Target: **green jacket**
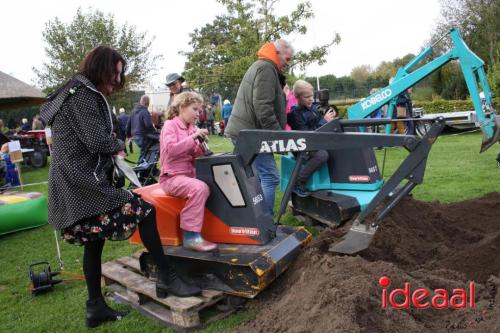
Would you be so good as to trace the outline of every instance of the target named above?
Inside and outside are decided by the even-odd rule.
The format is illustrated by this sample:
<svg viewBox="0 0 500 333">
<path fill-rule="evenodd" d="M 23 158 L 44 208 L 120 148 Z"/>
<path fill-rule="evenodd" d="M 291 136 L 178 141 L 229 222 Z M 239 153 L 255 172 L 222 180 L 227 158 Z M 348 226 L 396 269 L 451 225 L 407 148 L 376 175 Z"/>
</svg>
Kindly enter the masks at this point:
<svg viewBox="0 0 500 333">
<path fill-rule="evenodd" d="M 240 130 L 245 129 L 259 129 L 280 130 L 284 129 L 286 122 L 285 107 L 286 109 L 286 101 L 284 93 L 279 81 L 278 70 L 272 62 L 267 60 L 256 60 L 250 67 L 245 74 L 239 87 L 231 115 L 229 119 L 227 128 L 225 130 L 226 135 L 236 140 Z"/>
</svg>

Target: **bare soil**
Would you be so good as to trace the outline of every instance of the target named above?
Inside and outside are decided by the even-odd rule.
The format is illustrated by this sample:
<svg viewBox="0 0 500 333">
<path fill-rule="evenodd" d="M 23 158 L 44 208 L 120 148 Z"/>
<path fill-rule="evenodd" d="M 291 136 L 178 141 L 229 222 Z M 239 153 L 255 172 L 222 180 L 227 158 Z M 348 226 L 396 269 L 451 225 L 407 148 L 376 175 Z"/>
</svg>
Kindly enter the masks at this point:
<svg viewBox="0 0 500 333">
<path fill-rule="evenodd" d="M 370 248 L 355 256 L 343 256 L 327 252 L 330 245 L 341 240 L 350 225 L 335 230 L 329 229 L 322 232 L 302 253 L 289 270 L 255 300 L 249 303 L 249 308 L 256 313 L 255 319 L 244 323 L 238 328 L 238 332 L 450 332 L 500 332 L 500 228 L 500 193 L 492 193 L 482 198 L 453 204 L 427 203 L 408 198 L 404 199 L 382 223 Z M 475 307 L 464 309 L 417 309 L 413 307 L 406 309 L 381 308 L 382 290 L 378 282 L 381 276 L 388 276 L 392 281 L 389 291 L 393 288 L 403 288 L 405 282 L 411 282 L 411 289 L 425 288 L 431 291 L 441 287 L 451 293 L 454 288 L 467 288 L 470 280 L 475 282 Z"/>
</svg>

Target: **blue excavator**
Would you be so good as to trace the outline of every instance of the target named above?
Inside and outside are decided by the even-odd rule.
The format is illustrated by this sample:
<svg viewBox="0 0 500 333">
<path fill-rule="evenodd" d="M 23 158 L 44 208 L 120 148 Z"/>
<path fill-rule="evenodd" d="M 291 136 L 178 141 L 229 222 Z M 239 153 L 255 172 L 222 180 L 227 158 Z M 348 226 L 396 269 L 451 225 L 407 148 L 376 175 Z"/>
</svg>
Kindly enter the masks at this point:
<svg viewBox="0 0 500 333">
<path fill-rule="evenodd" d="M 310 138 L 306 149 L 282 157 L 281 187 L 284 194 L 279 213 L 279 218 L 283 214 L 291 197 L 293 210 L 297 213 L 331 226 L 337 226 L 346 221 L 354 218 L 353 224 L 343 241 L 333 245 L 330 250 L 337 253 L 352 254 L 364 250 L 369 246 L 381 221 L 397 204 L 402 198 L 409 194 L 416 185 L 422 183 L 428 154 L 433 144 L 445 126 L 444 118 L 435 118 L 427 134 L 420 138 L 413 135 L 390 134 L 391 123 L 399 121 L 415 121 L 411 119 L 391 119 L 395 109 L 398 95 L 427 77 L 450 61 L 458 61 L 465 79 L 479 124 L 483 134 L 483 139 L 480 151 L 483 152 L 499 141 L 500 131 L 500 119 L 492 104 L 492 94 L 486 78 L 483 61 L 468 48 L 457 29 L 452 29 L 431 46 L 426 48 L 406 65 L 399 69 L 391 83 L 370 96 L 353 105 L 347 110 L 348 120 L 335 119 L 313 132 L 294 132 L 289 139 Z M 313 174 L 306 185 L 310 193 L 309 197 L 300 196 L 293 191 L 295 182 L 303 163 L 303 152 L 324 149 L 329 152 L 329 161 Z M 387 182 L 382 179 L 374 152 L 374 147 L 390 147 L 403 145 L 410 153 Z M 451 48 L 445 53 L 433 59 L 429 59 L 435 45 L 447 37 L 451 38 Z M 379 119 L 367 119 L 375 110 L 387 105 L 387 118 Z M 384 126 L 386 130 L 384 134 L 363 132 L 366 126 Z M 484 93 L 485 100 L 481 102 L 480 91 Z M 282 152 L 287 150 L 276 149 L 272 151 Z M 325 133 L 334 134 L 330 139 Z"/>
</svg>

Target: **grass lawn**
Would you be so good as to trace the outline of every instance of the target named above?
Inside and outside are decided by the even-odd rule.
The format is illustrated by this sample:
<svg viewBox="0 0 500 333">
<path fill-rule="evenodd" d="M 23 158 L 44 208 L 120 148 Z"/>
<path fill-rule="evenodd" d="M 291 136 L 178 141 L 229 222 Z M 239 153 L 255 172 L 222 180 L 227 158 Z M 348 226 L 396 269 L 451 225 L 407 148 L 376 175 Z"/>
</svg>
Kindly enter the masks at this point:
<svg viewBox="0 0 500 333">
<path fill-rule="evenodd" d="M 85 332 L 84 315 L 86 292 L 84 281 L 58 284 L 53 291 L 37 297 L 32 297 L 29 291 L 29 281 L 27 277 L 27 266 L 33 262 L 43 260 L 50 261 L 54 270 L 58 270 L 53 230 L 49 225 L 39 228 L 0 237 L 0 312 L 2 316 L 0 323 L 0 332 Z M 485 153 L 479 154 L 481 135 L 477 133 L 453 136 L 449 135 L 440 137 L 434 146 L 429 157 L 424 183 L 413 191 L 415 198 L 428 201 L 452 202 L 481 196 L 487 193 L 500 190 L 500 170 L 496 166 L 495 159 L 499 145 L 495 146 Z M 119 322 L 102 325 L 91 332 L 170 332 L 170 330 L 145 317 L 136 311 L 132 311 L 125 319 Z M 82 248 L 61 243 L 61 249 L 66 270 L 70 272 L 82 273 Z M 107 242 L 103 255 L 103 261 L 111 260 L 120 256 L 129 255 L 140 246 L 130 246 L 127 242 Z M 253 315 L 245 310 L 210 326 L 201 332 L 215 332 L 223 330 L 230 330 L 243 320 L 249 318 Z M 389 174 L 396 168 L 407 153 L 404 149 L 387 149 L 385 175 Z M 24 168 L 23 173 L 24 184 L 45 181 L 47 177 L 48 168 L 38 169 Z M 227 139 L 212 137 L 209 145 L 214 152 L 227 152 L 232 150 L 232 145 Z M 26 190 L 47 193 L 47 184 L 25 188 Z M 383 151 L 376 151 L 380 169 L 382 166 Z M 285 216 L 284 223 L 298 223 L 292 216 Z M 277 207 L 281 198 L 280 192 L 277 197 Z"/>
</svg>

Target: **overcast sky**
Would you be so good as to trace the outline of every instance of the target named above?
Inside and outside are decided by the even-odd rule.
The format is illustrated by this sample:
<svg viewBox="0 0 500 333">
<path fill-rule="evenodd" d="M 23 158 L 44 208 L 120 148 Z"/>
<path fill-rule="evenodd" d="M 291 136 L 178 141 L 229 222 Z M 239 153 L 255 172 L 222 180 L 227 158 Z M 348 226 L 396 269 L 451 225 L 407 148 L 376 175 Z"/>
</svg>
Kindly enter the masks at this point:
<svg viewBox="0 0 500 333">
<path fill-rule="evenodd" d="M 0 3 L 0 70 L 33 85 L 35 77 L 31 67 L 39 68 L 46 59 L 42 37 L 45 23 L 57 17 L 64 22 L 70 22 L 79 6 L 86 10 L 90 7 L 109 13 L 113 13 L 117 22 L 135 25 L 139 31 L 147 31 L 150 37 L 155 36 L 152 53 L 165 56 L 151 82 L 156 86 L 163 82 L 166 73 L 183 71 L 185 58 L 177 53 L 182 50 L 189 50 L 189 35 L 194 29 L 212 21 L 216 15 L 224 13 L 224 7 L 214 0 L 113 1 L 109 0 L 69 0 L 63 1 L 45 0 L 41 1 L 5 0 Z M 347 1 L 327 0 L 310 0 L 315 17 L 307 21 L 308 31 L 305 36 L 292 36 L 288 38 L 297 50 L 308 51 L 312 46 L 324 44 L 333 37 L 334 32 L 338 32 L 342 39 L 341 44 L 331 47 L 327 63 L 321 66 L 313 64 L 306 69 L 306 75 L 311 76 L 333 74 L 337 76 L 348 75 L 353 67 L 364 64 L 368 64 L 374 67 L 382 61 L 401 57 L 408 53 L 416 53 L 429 38 L 439 16 L 439 0 L 383 0 L 373 1 L 351 0 Z M 276 5 L 276 14 L 289 13 L 300 0 L 283 0 Z"/>
</svg>

